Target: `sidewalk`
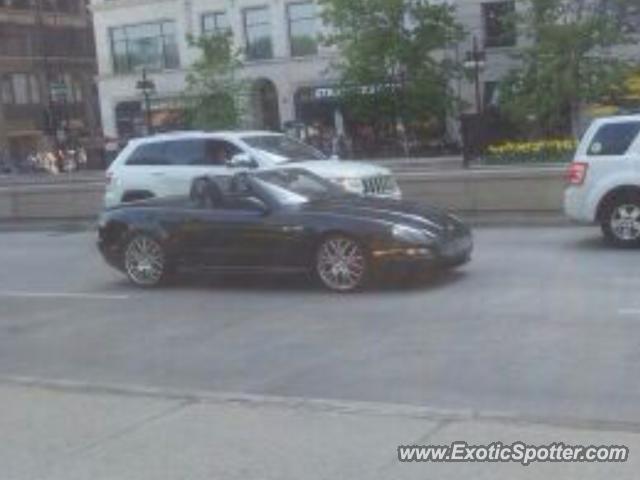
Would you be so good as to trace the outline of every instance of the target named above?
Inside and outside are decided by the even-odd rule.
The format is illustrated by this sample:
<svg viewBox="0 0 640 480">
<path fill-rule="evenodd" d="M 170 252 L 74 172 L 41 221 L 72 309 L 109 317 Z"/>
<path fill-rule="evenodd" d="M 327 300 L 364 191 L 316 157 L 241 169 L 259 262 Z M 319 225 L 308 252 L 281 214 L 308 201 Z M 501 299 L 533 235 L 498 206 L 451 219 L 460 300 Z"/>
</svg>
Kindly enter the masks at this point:
<svg viewBox="0 0 640 480">
<path fill-rule="evenodd" d="M 640 442 L 639 425 L 569 424 L 558 426 L 506 418 L 477 416 L 470 412 L 438 412 L 423 408 L 406 406 L 227 395 L 165 392 L 150 390 L 97 387 L 73 384 L 45 384 L 26 380 L 6 379 L 0 382 L 0 434 L 2 438 L 0 453 L 3 480 L 228 480 L 317 480 L 365 480 L 434 479 L 442 480 L 589 479 L 611 478 L 618 480 L 638 478 Z M 423 444 L 446 444 L 460 439 L 472 444 L 523 441 L 530 444 L 545 444 L 561 441 L 567 444 L 624 444 L 630 448 L 630 462 L 625 464 L 536 464 L 526 467 L 514 464 L 399 464 L 396 451 L 398 445 Z"/>
<path fill-rule="evenodd" d="M 27 185 L 73 184 L 94 183 L 105 184 L 105 172 L 98 170 L 84 170 L 76 172 L 64 173 L 55 175 L 51 174 L 16 174 L 4 175 L 0 174 L 0 187 L 4 186 Z"/>
</svg>

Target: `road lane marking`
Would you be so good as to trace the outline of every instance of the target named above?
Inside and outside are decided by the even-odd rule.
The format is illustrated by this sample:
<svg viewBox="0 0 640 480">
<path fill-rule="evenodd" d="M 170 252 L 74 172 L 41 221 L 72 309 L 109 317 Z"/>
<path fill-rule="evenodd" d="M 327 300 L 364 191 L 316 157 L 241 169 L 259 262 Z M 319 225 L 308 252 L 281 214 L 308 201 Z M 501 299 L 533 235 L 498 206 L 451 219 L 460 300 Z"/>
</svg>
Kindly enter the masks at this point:
<svg viewBox="0 0 640 480">
<path fill-rule="evenodd" d="M 89 300 L 125 300 L 131 297 L 128 295 L 81 293 L 55 292 L 39 292 L 17 291 L 0 291 L 0 297 L 11 298 L 42 299 L 66 299 Z"/>
</svg>

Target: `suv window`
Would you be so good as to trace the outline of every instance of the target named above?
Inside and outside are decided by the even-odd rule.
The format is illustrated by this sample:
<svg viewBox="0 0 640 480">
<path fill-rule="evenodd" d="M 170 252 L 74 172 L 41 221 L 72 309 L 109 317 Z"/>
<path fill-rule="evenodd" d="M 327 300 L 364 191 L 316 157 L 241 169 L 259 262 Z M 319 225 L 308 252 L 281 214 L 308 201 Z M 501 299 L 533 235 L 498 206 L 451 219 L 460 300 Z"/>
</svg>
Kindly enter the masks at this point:
<svg viewBox="0 0 640 480">
<path fill-rule="evenodd" d="M 165 154 L 165 142 L 159 142 L 157 143 L 152 143 L 139 146 L 131 155 L 126 162 L 127 165 L 136 166 L 162 165 L 170 165 L 170 161 Z"/>
<path fill-rule="evenodd" d="M 624 155 L 628 150 L 640 131 L 640 122 L 627 122 L 623 123 L 615 123 L 603 125 L 594 137 L 591 144 L 588 149 L 588 155 L 593 156 Z"/>
<path fill-rule="evenodd" d="M 166 155 L 170 160 L 171 164 L 178 165 L 209 165 L 205 149 L 205 141 L 200 139 L 187 139 L 167 142 L 166 147 Z"/>
<path fill-rule="evenodd" d="M 240 149 L 231 143 L 223 140 L 207 140 L 206 147 L 207 157 L 209 161 L 208 165 L 225 165 L 235 154 L 241 153 Z"/>
</svg>

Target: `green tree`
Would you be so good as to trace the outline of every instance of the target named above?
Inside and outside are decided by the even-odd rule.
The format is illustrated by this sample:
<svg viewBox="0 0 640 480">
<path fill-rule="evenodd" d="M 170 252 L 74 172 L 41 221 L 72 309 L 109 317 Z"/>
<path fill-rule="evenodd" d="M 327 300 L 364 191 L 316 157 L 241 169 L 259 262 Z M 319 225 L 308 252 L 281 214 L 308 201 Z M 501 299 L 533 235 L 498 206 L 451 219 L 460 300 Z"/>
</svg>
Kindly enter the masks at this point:
<svg viewBox="0 0 640 480">
<path fill-rule="evenodd" d="M 581 107 L 587 103 L 603 101 L 623 94 L 625 79 L 631 69 L 631 62 L 611 51 L 612 47 L 625 45 L 630 42 L 629 30 L 625 26 L 625 20 L 638 0 L 519 0 L 521 7 L 516 19 L 525 46 L 515 55 L 518 65 L 501 84 L 501 107 L 516 124 L 525 125 L 533 124 L 535 133 L 548 135 L 572 132 L 577 135 Z"/>
<path fill-rule="evenodd" d="M 341 59 L 335 64 L 341 76 L 341 91 L 345 101 L 350 105 L 355 117 L 375 123 L 384 117 L 394 125 L 399 121 L 408 127 L 431 123 L 436 119 L 442 119 L 453 105 L 454 94 L 450 89 L 450 81 L 460 70 L 444 53 L 450 45 L 460 40 L 464 36 L 462 27 L 456 22 L 453 7 L 443 2 L 431 2 L 427 0 L 319 0 L 323 10 L 323 17 L 331 32 L 325 38 L 326 43 L 338 47 Z"/>
<path fill-rule="evenodd" d="M 191 65 L 187 74 L 187 88 L 185 92 L 186 114 L 188 124 L 192 127 L 210 130 L 234 128 L 238 127 L 242 119 L 247 93 L 247 84 L 237 75 L 241 64 L 239 52 L 234 49 L 231 35 L 220 33 L 189 39 L 190 45 L 200 50 L 200 58 Z"/>
</svg>

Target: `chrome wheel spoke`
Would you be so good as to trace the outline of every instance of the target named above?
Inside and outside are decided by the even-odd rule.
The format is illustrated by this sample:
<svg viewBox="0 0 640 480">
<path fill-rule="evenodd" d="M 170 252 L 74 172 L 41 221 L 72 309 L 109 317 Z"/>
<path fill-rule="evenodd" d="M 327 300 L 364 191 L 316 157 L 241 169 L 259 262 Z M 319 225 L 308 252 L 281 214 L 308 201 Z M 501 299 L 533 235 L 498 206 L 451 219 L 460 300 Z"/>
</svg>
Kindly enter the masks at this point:
<svg viewBox="0 0 640 480">
<path fill-rule="evenodd" d="M 156 284 L 161 278 L 164 272 L 165 264 L 164 255 L 161 247 L 155 240 L 140 236 L 131 241 L 125 253 L 125 268 L 130 278 L 137 284 L 147 286 Z"/>
<path fill-rule="evenodd" d="M 326 241 L 322 246 L 319 251 L 317 259 L 317 270 L 319 275 L 325 284 L 330 288 L 335 290 L 346 291 L 356 288 L 361 282 L 365 273 L 365 259 L 360 247 L 356 242 L 346 238 L 333 238 Z"/>
<path fill-rule="evenodd" d="M 610 221 L 611 230 L 618 239 L 623 241 L 630 242 L 640 239 L 640 207 L 632 204 L 625 204 L 617 207 L 613 212 Z"/>
</svg>

